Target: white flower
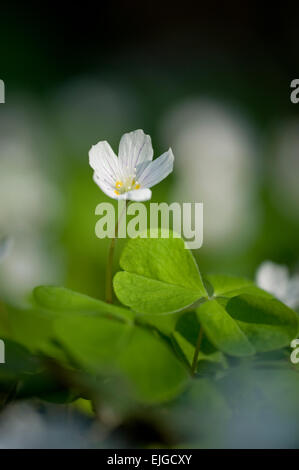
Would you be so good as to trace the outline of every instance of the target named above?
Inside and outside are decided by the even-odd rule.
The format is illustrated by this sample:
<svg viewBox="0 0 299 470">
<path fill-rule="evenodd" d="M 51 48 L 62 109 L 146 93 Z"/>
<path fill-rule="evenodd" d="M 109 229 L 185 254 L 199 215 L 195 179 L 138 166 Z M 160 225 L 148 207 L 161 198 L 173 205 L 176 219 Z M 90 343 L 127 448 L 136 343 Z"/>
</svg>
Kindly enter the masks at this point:
<svg viewBox="0 0 299 470">
<path fill-rule="evenodd" d="M 299 275 L 290 276 L 286 266 L 276 264 L 270 261 L 264 261 L 259 267 L 256 274 L 256 282 L 259 287 L 274 295 L 280 300 L 290 307 L 295 308 L 299 308 Z"/>
<path fill-rule="evenodd" d="M 153 161 L 153 152 L 150 135 L 144 134 L 143 130 L 138 130 L 124 134 L 120 141 L 118 159 L 107 141 L 102 141 L 92 147 L 89 153 L 89 163 L 94 171 L 94 180 L 103 192 L 113 199 L 126 199 L 138 201 L 150 200 L 152 192 L 149 188 L 157 184 L 169 175 L 173 170 L 174 157 L 171 149 L 164 153 L 160 157 Z"/>
</svg>

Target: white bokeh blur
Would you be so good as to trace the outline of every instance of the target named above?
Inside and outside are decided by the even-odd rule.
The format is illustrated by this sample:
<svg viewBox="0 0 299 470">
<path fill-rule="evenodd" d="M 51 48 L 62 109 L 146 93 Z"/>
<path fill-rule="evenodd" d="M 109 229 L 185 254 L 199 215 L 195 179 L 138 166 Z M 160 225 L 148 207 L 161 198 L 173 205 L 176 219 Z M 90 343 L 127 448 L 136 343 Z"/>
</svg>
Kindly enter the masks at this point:
<svg viewBox="0 0 299 470">
<path fill-rule="evenodd" d="M 259 287 L 272 294 L 291 308 L 299 308 L 299 274 L 290 275 L 289 271 L 287 266 L 277 264 L 271 261 L 264 261 L 259 267 L 256 273 L 256 282 Z"/>
<path fill-rule="evenodd" d="M 54 182 L 50 179 L 48 171 L 52 152 L 51 140 L 44 131 L 41 118 L 37 110 L 29 106 L 26 100 L 22 101 L 19 96 L 18 105 L 10 104 L 1 110 L 0 119 L 0 203 L 1 237 L 7 236 L 11 241 L 11 246 L 0 267 L 0 293 L 11 296 L 15 299 L 23 297 L 35 284 L 44 281 L 54 281 L 60 270 L 60 264 L 55 262 L 55 253 L 42 250 L 43 240 L 49 239 L 55 235 L 51 231 L 58 218 L 62 216 L 62 205 L 60 193 Z"/>
<path fill-rule="evenodd" d="M 255 205 L 255 196 L 257 180 L 256 149 L 256 138 L 251 128 L 243 116 L 235 110 L 215 101 L 195 99 L 183 102 L 168 112 L 165 116 L 161 127 L 162 139 L 172 146 L 175 157 L 175 166 L 176 182 L 172 197 L 173 200 L 204 202 L 204 246 L 208 249 L 213 249 L 218 247 L 235 248 L 243 248 L 251 240 L 254 235 L 258 220 L 258 211 Z"/>
</svg>

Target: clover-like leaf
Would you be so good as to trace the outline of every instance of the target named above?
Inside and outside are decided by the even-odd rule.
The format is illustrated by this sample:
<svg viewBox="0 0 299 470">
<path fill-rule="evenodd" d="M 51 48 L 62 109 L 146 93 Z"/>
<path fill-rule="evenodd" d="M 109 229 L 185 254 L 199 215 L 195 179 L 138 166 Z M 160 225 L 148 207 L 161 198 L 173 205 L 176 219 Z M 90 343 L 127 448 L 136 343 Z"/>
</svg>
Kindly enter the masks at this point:
<svg viewBox="0 0 299 470">
<path fill-rule="evenodd" d="M 296 337 L 298 333 L 298 315 L 290 308 L 275 298 L 265 298 L 246 294 L 222 301 L 226 311 L 237 323 L 257 352 L 264 352 L 282 348 L 289 345 L 292 339 Z"/>
<path fill-rule="evenodd" d="M 197 313 L 200 323 L 209 339 L 215 346 L 225 353 L 237 356 L 247 356 L 255 353 L 255 349 L 249 341 L 244 333 L 239 326 L 234 320 L 216 300 L 210 300 L 200 305 L 197 311 Z"/>
<path fill-rule="evenodd" d="M 133 320 L 133 313 L 129 310 L 119 306 L 113 305 L 63 287 L 49 286 L 39 286 L 34 289 L 33 294 L 34 298 L 38 305 L 39 305 L 45 309 L 57 312 L 82 312 L 100 314 L 106 316 L 111 316 L 128 321 Z"/>
<path fill-rule="evenodd" d="M 73 358 L 88 372 L 95 374 L 99 373 L 111 376 L 114 372 L 123 374 L 133 388 L 138 399 L 147 402 L 155 402 L 164 401 L 177 395 L 182 389 L 187 379 L 187 373 L 184 367 L 165 343 L 161 339 L 154 336 L 150 331 L 134 325 L 102 317 L 77 315 L 76 317 L 66 316 L 56 322 L 56 336 Z"/>
<path fill-rule="evenodd" d="M 260 352 L 269 351 L 282 348 L 288 345 L 298 332 L 298 320 L 297 315 L 294 311 L 277 300 L 273 298 L 267 298 L 263 296 L 256 296 L 244 294 L 230 298 L 219 297 L 218 299 L 209 300 L 198 307 L 197 312 L 200 323 L 209 339 L 217 348 L 226 353 L 233 356 L 248 356 Z"/>
<path fill-rule="evenodd" d="M 31 352 L 35 352 L 43 350 L 45 353 L 47 348 L 51 349 L 51 339 L 53 335 L 53 323 L 56 317 L 56 313 L 42 311 L 37 308 L 26 308 L 18 307 L 8 304 L 0 303 L 0 337 L 5 337 L 20 344 L 25 347 Z"/>
<path fill-rule="evenodd" d="M 120 356 L 118 362 L 120 369 L 133 383 L 139 396 L 144 400 L 148 402 L 159 402 L 168 400 L 173 398 L 181 392 L 186 384 L 187 380 L 187 373 L 185 369 L 165 343 L 148 331 L 142 328 L 134 327 L 130 341 Z"/>
<path fill-rule="evenodd" d="M 114 278 L 114 287 L 116 295 L 122 303 L 130 307 L 136 312 L 148 314 L 170 313 L 178 311 L 194 303 L 201 298 L 208 295 L 202 281 L 200 273 L 191 252 L 185 248 L 184 241 L 179 238 L 136 238 L 128 241 L 123 251 L 120 261 L 120 265 L 125 272 L 118 272 Z"/>
<path fill-rule="evenodd" d="M 106 365 L 109 367 L 115 360 L 115 358 L 127 344 L 129 334 L 131 330 L 129 325 L 119 321 L 112 320 L 102 317 L 79 315 L 74 316 L 67 316 L 62 317 L 55 322 L 55 336 L 66 348 L 74 358 L 78 362 L 91 371 L 98 371 Z"/>
</svg>

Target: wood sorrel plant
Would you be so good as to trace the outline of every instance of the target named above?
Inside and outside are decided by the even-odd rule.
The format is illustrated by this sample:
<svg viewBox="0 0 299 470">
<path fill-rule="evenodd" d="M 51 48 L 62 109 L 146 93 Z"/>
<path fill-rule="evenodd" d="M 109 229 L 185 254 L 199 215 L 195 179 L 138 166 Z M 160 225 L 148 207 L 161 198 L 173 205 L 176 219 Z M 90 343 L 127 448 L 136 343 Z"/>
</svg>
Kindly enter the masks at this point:
<svg viewBox="0 0 299 470">
<path fill-rule="evenodd" d="M 247 281 L 221 277 L 202 279 L 191 252 L 185 252 L 181 240 L 166 241 L 162 239 L 142 240 L 141 238 L 128 243 L 122 255 L 120 264 L 124 271 L 117 274 L 114 279 L 114 289 L 119 300 L 138 314 L 171 314 L 190 309 L 195 310 L 200 326 L 194 350 L 190 356 L 191 348 L 187 351 L 188 346 L 178 332 L 174 333 L 175 339 L 189 360 L 192 374 L 195 374 L 204 332 L 211 343 L 224 353 L 239 356 L 249 356 L 259 352 L 272 350 L 286 345 L 297 328 L 297 321 L 292 312 L 266 293 Z M 124 135 L 120 142 L 118 159 L 107 142 L 100 142 L 89 151 L 90 166 L 94 169 L 94 180 L 107 195 L 115 199 L 142 201 L 151 199 L 151 192 L 149 188 L 161 181 L 172 171 L 174 158 L 171 149 L 152 163 L 153 152 L 150 138 L 141 129 Z M 106 291 L 106 301 L 112 304 L 112 268 L 114 248 L 118 229 L 118 224 L 109 249 L 107 268 Z"/>
<path fill-rule="evenodd" d="M 113 199 L 124 200 L 145 201 L 150 199 L 152 194 L 150 188 L 157 184 L 169 175 L 173 170 L 173 164 L 174 158 L 171 148 L 157 159 L 153 161 L 153 150 L 150 136 L 145 134 L 142 130 L 137 130 L 132 132 L 124 134 L 120 140 L 118 158 L 113 151 L 108 142 L 102 141 L 92 147 L 89 153 L 89 162 L 94 171 L 94 180 L 103 192 Z M 121 221 L 122 214 L 116 225 L 115 234 L 111 242 L 108 257 L 106 276 L 106 301 L 112 304 L 112 270 L 114 250 L 116 240 L 118 232 L 118 225 Z"/>
<path fill-rule="evenodd" d="M 106 302 L 61 287 L 41 286 L 34 289 L 32 307 L 20 308 L 0 304 L 0 332 L 5 344 L 8 359 L 13 355 L 23 361 L 22 374 L 15 370 L 9 359 L 0 371 L 0 377 L 10 397 L 11 390 L 17 390 L 18 396 L 41 396 L 49 397 L 57 385 L 47 376 L 41 388 L 41 376 L 45 378 L 44 357 L 51 358 L 55 365 L 55 376 L 61 377 L 61 368 L 64 372 L 63 383 L 78 395 L 92 399 L 103 392 L 101 377 L 113 378 L 116 373 L 124 379 L 135 399 L 146 404 L 170 401 L 196 382 L 189 377 L 200 378 L 203 373 L 213 380 L 233 369 L 234 364 L 266 357 L 265 353 L 278 352 L 280 368 L 285 368 L 288 375 L 294 373 L 287 349 L 298 332 L 298 317 L 295 311 L 247 279 L 221 275 L 202 275 L 190 250 L 186 249 L 183 238 L 163 238 L 163 231 L 157 231 L 156 237 L 138 237 L 127 241 L 120 258 L 120 270 L 113 278 L 114 291 L 121 305 L 112 305 L 112 263 L 115 239 L 111 243 L 108 264 Z M 129 200 L 150 198 L 152 186 L 169 174 L 173 166 L 173 156 L 171 150 L 153 162 L 150 138 L 140 130 L 123 136 L 120 146 L 119 159 L 115 156 L 107 143 L 101 142 L 90 151 L 91 164 L 95 171 L 95 180 L 111 197 Z M 205 385 L 198 379 L 200 387 Z M 125 395 L 123 386 L 121 396 Z"/>
</svg>

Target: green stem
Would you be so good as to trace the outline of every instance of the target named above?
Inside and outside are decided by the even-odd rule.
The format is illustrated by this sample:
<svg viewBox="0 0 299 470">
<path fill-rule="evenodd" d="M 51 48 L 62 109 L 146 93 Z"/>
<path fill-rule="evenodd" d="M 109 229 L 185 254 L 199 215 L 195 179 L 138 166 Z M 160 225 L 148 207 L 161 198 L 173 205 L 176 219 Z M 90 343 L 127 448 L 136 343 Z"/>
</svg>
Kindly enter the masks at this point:
<svg viewBox="0 0 299 470">
<path fill-rule="evenodd" d="M 105 285 L 106 292 L 105 296 L 107 304 L 108 303 L 113 303 L 113 291 L 112 284 L 113 264 L 114 252 L 115 248 L 116 238 L 115 236 L 111 241 L 109 249 L 108 256 L 106 272 L 106 287 Z"/>
<path fill-rule="evenodd" d="M 123 215 L 126 211 L 128 205 L 128 201 L 126 201 L 126 204 L 124 209 L 117 221 L 115 228 L 115 234 L 114 238 L 111 239 L 110 247 L 109 247 L 107 263 L 106 272 L 105 298 L 106 302 L 109 303 L 113 303 L 113 286 L 112 282 L 113 272 L 113 263 L 116 241 L 118 234 L 119 224 L 123 216 Z"/>
<path fill-rule="evenodd" d="M 191 368 L 191 372 L 192 376 L 194 376 L 196 372 L 197 363 L 198 361 L 198 357 L 202 340 L 203 336 L 203 329 L 204 328 L 200 327 L 196 346 L 193 359 Z"/>
</svg>

